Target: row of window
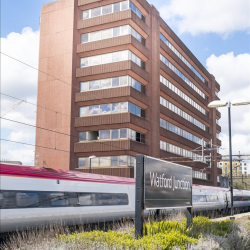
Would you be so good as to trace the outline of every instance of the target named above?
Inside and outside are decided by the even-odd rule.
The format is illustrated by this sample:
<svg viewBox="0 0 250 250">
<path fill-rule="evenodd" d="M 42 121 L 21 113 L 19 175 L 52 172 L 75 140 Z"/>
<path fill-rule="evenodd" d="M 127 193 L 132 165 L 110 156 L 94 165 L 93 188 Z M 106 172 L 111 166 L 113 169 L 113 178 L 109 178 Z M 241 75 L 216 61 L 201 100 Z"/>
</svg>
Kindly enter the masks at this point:
<svg viewBox="0 0 250 250">
<path fill-rule="evenodd" d="M 135 6 L 132 2 L 128 1 L 124 1 L 120 2 L 96 8 L 83 11 L 82 12 L 82 18 L 83 20 L 95 17 L 113 13 L 130 9 L 143 21 L 145 22 L 145 17 Z"/>
<path fill-rule="evenodd" d="M 185 138 L 189 140 L 199 144 L 202 145 L 203 140 L 200 138 L 188 132 L 173 124 L 161 118 L 160 119 L 160 126 L 164 128 Z M 204 140 L 204 146 L 206 142 Z"/>
<path fill-rule="evenodd" d="M 187 120 L 205 131 L 207 131 L 207 126 L 202 123 L 182 110 L 170 102 L 168 101 L 164 98 L 160 96 L 160 104 L 169 109 L 183 118 Z"/>
<path fill-rule="evenodd" d="M 82 58 L 81 58 L 80 62 L 81 68 L 86 67 L 104 64 L 122 61 L 129 60 L 131 60 L 140 67 L 144 69 L 145 69 L 145 62 L 142 60 L 129 50 L 123 50 L 125 51 L 121 51 L 104 54 Z"/>
<path fill-rule="evenodd" d="M 56 192 L 50 192 L 28 191 L 9 191 L 0 191 L 0 205 L 1 209 L 26 208 L 52 207 L 85 206 L 94 206 L 117 205 L 128 205 L 128 195 L 125 193 L 90 193 Z"/>
<path fill-rule="evenodd" d="M 119 113 L 126 112 L 130 112 L 138 116 L 145 118 L 145 110 L 144 110 L 137 106 L 132 103 L 128 102 L 120 102 L 122 103 L 117 103 L 105 104 L 88 106 L 80 107 L 79 109 L 80 113 L 80 117 L 87 116 L 97 115 L 104 114 Z"/>
<path fill-rule="evenodd" d="M 133 156 L 125 155 L 121 155 L 119 156 L 105 156 L 93 158 L 91 160 L 91 167 L 98 167 L 117 166 L 128 166 L 135 167 L 136 165 L 136 158 Z M 78 158 L 78 168 L 84 167 L 88 167 L 89 165 L 89 158 L 87 157 L 82 157 Z"/>
<path fill-rule="evenodd" d="M 199 155 L 187 150 L 174 145 L 166 142 L 164 141 L 160 141 L 160 149 L 165 151 L 170 152 L 174 154 L 181 155 L 181 156 L 193 158 L 193 160 L 201 160 L 201 155 Z"/>
<path fill-rule="evenodd" d="M 81 82 L 80 85 L 80 90 L 81 92 L 93 90 L 108 88 L 111 88 L 125 86 L 130 86 L 143 93 L 144 95 L 145 93 L 145 86 L 136 80 L 131 77 L 127 75 L 125 76 L 124 76 L 109 78 L 99 80 L 95 80 L 86 82 Z"/>
<path fill-rule="evenodd" d="M 217 195 L 193 195 L 193 200 L 194 204 L 196 202 L 218 202 L 219 200 Z"/>
<path fill-rule="evenodd" d="M 193 178 L 207 180 L 209 180 L 210 176 L 210 175 L 206 173 L 201 173 L 203 172 L 193 170 Z"/>
<path fill-rule="evenodd" d="M 174 85 L 166 79 L 161 75 L 160 76 L 160 82 L 162 83 L 178 95 L 183 99 L 186 101 L 198 110 L 205 115 L 208 115 L 208 112 L 204 109 L 198 104 L 194 101 L 188 96 Z"/>
<path fill-rule="evenodd" d="M 233 196 L 233 201 L 250 201 L 250 196 Z"/>
<path fill-rule="evenodd" d="M 171 43 L 160 33 L 160 39 L 175 53 L 189 68 L 200 78 L 203 83 L 207 82 L 205 80 L 197 70 L 188 62 L 185 58 Z"/>
<path fill-rule="evenodd" d="M 205 99 L 206 97 L 204 93 L 199 89 L 197 88 L 195 84 L 194 84 L 180 71 L 171 63 L 162 55 L 160 53 L 160 60 L 167 66 L 175 73 L 184 81 L 192 88 L 201 96 Z"/>
<path fill-rule="evenodd" d="M 106 130 L 94 131 L 89 131 L 79 132 L 79 141 L 85 141 L 102 140 L 106 140 L 125 139 L 130 139 L 139 142 L 145 143 L 145 135 L 134 130 L 126 128 L 123 128 L 119 129 Z"/>
<path fill-rule="evenodd" d="M 113 27 L 115 28 L 106 29 L 89 33 L 82 34 L 81 37 L 81 43 L 85 43 L 90 42 L 107 39 L 109 38 L 121 36 L 130 34 L 135 37 L 138 41 L 144 45 L 145 45 L 145 38 L 144 38 L 136 31 L 129 25 L 123 25 L 125 26 Z"/>
</svg>

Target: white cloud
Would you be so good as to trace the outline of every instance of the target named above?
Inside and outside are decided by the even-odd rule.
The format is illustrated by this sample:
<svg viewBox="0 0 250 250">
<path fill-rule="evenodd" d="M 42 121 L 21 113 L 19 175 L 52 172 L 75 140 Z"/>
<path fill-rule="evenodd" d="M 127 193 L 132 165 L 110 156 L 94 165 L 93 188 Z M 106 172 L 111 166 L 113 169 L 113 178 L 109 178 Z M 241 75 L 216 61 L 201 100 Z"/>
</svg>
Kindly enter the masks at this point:
<svg viewBox="0 0 250 250">
<path fill-rule="evenodd" d="M 218 56 L 212 55 L 206 60 L 206 65 L 209 72 L 214 75 L 216 79 L 220 85 L 220 89 L 219 96 L 221 100 L 230 101 L 240 98 L 245 98 L 250 99 L 250 73 L 249 69 L 250 61 L 250 54 L 242 54 L 235 56 L 233 52 L 232 52 Z M 232 142 L 233 154 L 238 154 L 238 152 L 250 154 L 250 105 L 245 106 L 236 106 L 231 108 Z M 221 151 L 222 154 L 228 154 L 228 146 L 229 142 L 228 135 L 228 108 L 218 108 L 221 113 L 220 125 L 222 130 L 220 137 L 222 141 L 222 148 L 226 148 L 225 151 Z"/>
<path fill-rule="evenodd" d="M 6 56 L 1 54 L 1 93 L 27 100 L 29 102 L 36 104 L 37 94 L 37 83 L 38 71 L 29 67 Z M 39 31 L 34 31 L 28 27 L 22 30 L 22 33 L 11 33 L 5 38 L 1 38 L 1 52 L 15 58 L 32 66 L 38 69 L 39 37 Z M 1 119 L 1 138 L 14 141 L 18 141 L 31 144 L 35 144 L 35 128 Z M 34 165 L 34 147 L 11 143 L 1 141 L 1 159 L 16 160 L 23 162 L 25 164 Z M 23 103 L 3 117 L 5 118 L 18 121 L 24 123 L 35 125 L 36 121 L 36 106 L 27 103 Z M 1 115 L 5 114 L 12 107 L 20 101 L 3 95 L 1 95 Z"/>
<path fill-rule="evenodd" d="M 249 8 L 250 0 L 201 0 L 170 0 L 167 4 L 163 5 L 159 10 L 161 15 L 170 26 L 177 26 L 179 33 L 189 33 L 195 36 L 202 33 L 215 33 L 219 34 L 223 36 L 227 36 L 231 33 L 235 31 L 249 31 L 250 27 L 249 16 Z"/>
</svg>

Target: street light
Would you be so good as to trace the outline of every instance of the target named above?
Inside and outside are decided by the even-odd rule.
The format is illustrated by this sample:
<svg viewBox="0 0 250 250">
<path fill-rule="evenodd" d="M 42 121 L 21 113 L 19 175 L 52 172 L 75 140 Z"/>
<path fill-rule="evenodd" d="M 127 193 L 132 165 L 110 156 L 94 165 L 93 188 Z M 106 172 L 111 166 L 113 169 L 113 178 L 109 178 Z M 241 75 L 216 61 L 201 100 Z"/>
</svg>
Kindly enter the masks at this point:
<svg viewBox="0 0 250 250">
<path fill-rule="evenodd" d="M 233 188 L 232 169 L 232 152 L 231 133 L 231 105 L 235 106 L 246 105 L 250 104 L 250 100 L 243 98 L 239 99 L 238 99 L 231 102 L 229 100 L 228 102 L 220 100 L 213 101 L 208 104 L 209 109 L 210 108 L 225 107 L 227 106 L 228 108 L 228 118 L 229 136 L 229 146 L 230 164 L 230 181 L 231 199 L 231 216 L 233 216 Z"/>
<path fill-rule="evenodd" d="M 94 155 L 90 156 L 89 155 L 88 161 L 89 159 L 89 173 L 91 173 L 91 159 L 96 158 L 96 156 Z"/>
</svg>

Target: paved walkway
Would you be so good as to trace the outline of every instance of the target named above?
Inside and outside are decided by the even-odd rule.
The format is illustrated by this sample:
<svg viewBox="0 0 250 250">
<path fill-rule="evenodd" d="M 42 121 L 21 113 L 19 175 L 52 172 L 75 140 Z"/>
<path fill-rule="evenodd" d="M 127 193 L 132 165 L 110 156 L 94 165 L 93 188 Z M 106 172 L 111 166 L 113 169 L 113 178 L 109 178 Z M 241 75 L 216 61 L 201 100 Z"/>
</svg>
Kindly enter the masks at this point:
<svg viewBox="0 0 250 250">
<path fill-rule="evenodd" d="M 234 215 L 235 219 L 238 219 L 242 217 L 249 216 L 250 218 L 250 212 L 246 213 L 238 214 Z M 213 221 L 219 221 L 227 219 L 230 219 L 231 216 L 227 216 L 225 217 L 218 218 L 214 219 L 210 219 Z"/>
</svg>

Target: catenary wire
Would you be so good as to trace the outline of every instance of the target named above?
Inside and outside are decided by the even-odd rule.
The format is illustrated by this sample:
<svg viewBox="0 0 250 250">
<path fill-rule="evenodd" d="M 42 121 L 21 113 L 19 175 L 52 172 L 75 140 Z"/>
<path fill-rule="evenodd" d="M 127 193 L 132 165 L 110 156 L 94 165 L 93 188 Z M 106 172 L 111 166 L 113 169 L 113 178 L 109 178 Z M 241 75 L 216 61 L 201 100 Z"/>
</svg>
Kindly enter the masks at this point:
<svg viewBox="0 0 250 250">
<path fill-rule="evenodd" d="M 81 89 L 60 79 L 43 71 L 36 68 L 13 57 L 2 52 L 0 52 L 2 54 L 12 59 L 17 61 L 18 62 L 23 64 L 42 73 L 54 78 L 55 79 L 62 82 L 79 90 Z M 68 116 L 72 118 L 79 118 L 77 117 L 73 117 L 73 116 L 61 113 L 54 110 L 49 109 L 39 105 L 28 102 L 27 103 L 46 109 L 47 109 L 53 112 Z M 2 93 L 0 94 L 2 94 L 9 97 L 20 100 L 21 99 Z M 154 123 L 158 125 L 160 125 L 160 124 L 154 121 L 144 118 L 146 120 L 150 122 Z M 153 142 L 155 141 L 146 140 L 149 141 L 156 144 L 156 143 L 159 144 L 158 142 Z M 57 133 L 57 131 L 53 131 L 53 130 L 51 131 Z M 107 105 L 108 104 L 110 103 L 106 101 Z M 101 99 L 104 101 L 105 103 L 105 99 Z M 45 128 L 40 128 L 43 129 Z M 17 122 L 16 120 L 15 122 Z"/>
</svg>

